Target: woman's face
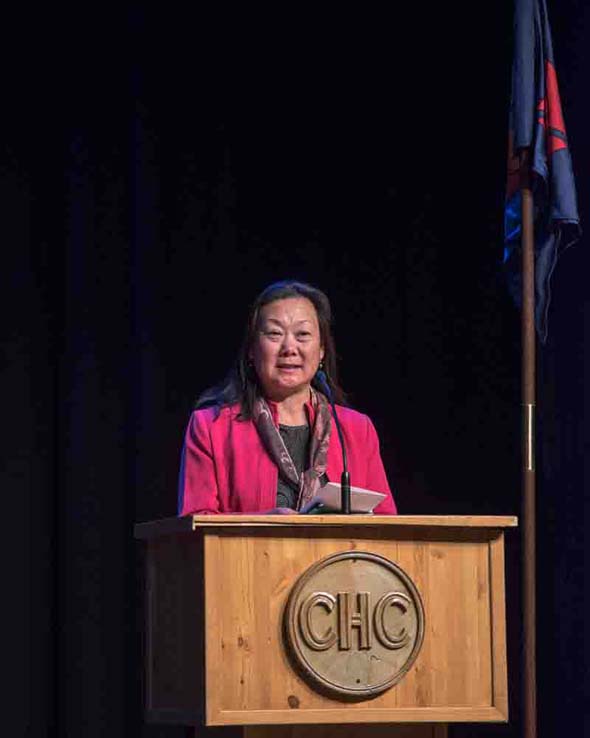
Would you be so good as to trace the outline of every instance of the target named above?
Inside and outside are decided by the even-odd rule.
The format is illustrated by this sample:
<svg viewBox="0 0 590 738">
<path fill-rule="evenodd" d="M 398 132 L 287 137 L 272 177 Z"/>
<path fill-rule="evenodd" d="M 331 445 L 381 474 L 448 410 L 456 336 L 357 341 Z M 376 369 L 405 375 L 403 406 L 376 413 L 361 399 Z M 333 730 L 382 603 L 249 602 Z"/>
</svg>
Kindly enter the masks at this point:
<svg viewBox="0 0 590 738">
<path fill-rule="evenodd" d="M 264 306 L 259 313 L 255 338 L 252 345 L 249 358 L 252 362 L 266 397 L 275 401 L 280 401 L 295 394 L 309 392 L 310 384 L 324 355 L 317 314 L 313 303 L 305 297 L 293 297 L 274 301 Z"/>
</svg>

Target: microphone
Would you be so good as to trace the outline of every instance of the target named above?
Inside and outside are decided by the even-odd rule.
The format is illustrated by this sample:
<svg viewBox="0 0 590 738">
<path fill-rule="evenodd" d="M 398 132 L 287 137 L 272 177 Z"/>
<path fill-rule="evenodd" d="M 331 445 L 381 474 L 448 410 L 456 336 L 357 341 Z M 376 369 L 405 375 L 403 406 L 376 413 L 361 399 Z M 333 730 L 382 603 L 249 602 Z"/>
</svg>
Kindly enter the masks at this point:
<svg viewBox="0 0 590 738">
<path fill-rule="evenodd" d="M 326 374 L 323 370 L 319 369 L 316 373 L 315 377 L 322 391 L 326 396 L 330 404 L 338 434 L 342 451 L 343 463 L 343 471 L 341 477 L 341 513 L 346 514 L 351 514 L 351 492 L 350 475 L 348 470 L 346 450 L 341 425 L 337 414 L 331 389 L 328 382 Z"/>
</svg>

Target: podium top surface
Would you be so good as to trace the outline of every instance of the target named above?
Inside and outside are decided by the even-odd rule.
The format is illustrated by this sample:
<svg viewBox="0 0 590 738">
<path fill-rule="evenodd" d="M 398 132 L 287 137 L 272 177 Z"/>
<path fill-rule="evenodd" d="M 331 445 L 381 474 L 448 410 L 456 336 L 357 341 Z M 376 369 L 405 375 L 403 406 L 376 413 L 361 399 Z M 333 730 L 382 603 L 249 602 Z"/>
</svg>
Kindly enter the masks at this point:
<svg viewBox="0 0 590 738">
<path fill-rule="evenodd" d="M 390 528 L 394 527 L 463 528 L 504 528 L 517 526 L 518 520 L 513 516 L 458 516 L 426 515 L 422 516 L 410 515 L 343 515 L 339 514 L 315 515 L 215 514 L 213 515 L 191 515 L 180 518 L 170 518 L 136 524 L 134 530 L 135 538 L 146 539 L 163 535 L 196 531 L 200 529 L 231 528 L 273 528 L 278 529 L 322 526 L 327 527 L 360 527 L 364 528 L 378 526 Z"/>
</svg>

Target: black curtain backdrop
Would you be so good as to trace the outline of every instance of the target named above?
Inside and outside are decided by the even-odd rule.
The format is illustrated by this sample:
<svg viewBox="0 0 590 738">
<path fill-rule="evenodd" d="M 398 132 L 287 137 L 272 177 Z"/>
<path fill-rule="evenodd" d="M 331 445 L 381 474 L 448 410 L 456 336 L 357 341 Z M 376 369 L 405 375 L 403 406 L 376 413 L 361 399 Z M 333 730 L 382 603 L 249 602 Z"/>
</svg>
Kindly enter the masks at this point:
<svg viewBox="0 0 590 738">
<path fill-rule="evenodd" d="M 24 573 L 7 578 L 5 600 L 13 619 L 23 680 L 14 678 L 13 704 L 27 736 L 185 736 L 182 727 L 145 726 L 142 717 L 141 553 L 132 536 L 134 522 L 175 515 L 177 467 L 184 428 L 196 395 L 227 371 L 239 344 L 249 303 L 268 282 L 289 276 L 325 288 L 333 303 L 343 383 L 355 406 L 375 419 L 385 463 L 401 513 L 520 514 L 520 317 L 507 295 L 500 267 L 512 9 L 503 3 L 323 12 L 284 7 L 264 14 L 124 6 L 115 11 L 93 4 L 69 13 L 38 15 L 14 27 L 19 49 L 8 65 L 1 169 L 4 318 L 1 361 L 4 419 L 5 477 L 6 521 L 17 542 L 6 558 L 24 563 Z M 585 670 L 585 579 L 584 380 L 589 366 L 584 344 L 588 329 L 588 236 L 563 256 L 554 277 L 549 342 L 539 356 L 538 541 L 540 736 L 550 736 L 582 717 Z M 555 52 L 583 219 L 588 200 L 587 98 L 582 63 L 588 32 L 588 7 L 572 0 L 551 4 Z M 454 737 L 519 735 L 520 533 L 508 533 L 507 567 L 511 722 L 505 726 L 456 726 Z"/>
</svg>

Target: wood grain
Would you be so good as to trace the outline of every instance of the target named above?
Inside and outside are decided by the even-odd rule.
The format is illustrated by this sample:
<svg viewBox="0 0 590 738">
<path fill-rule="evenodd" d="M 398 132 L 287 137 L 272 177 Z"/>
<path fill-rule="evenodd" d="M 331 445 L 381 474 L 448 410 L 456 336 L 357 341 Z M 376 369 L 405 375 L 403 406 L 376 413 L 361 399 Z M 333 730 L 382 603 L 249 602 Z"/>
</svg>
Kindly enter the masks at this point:
<svg viewBox="0 0 590 738">
<path fill-rule="evenodd" d="M 491 588 L 495 595 L 491 602 L 492 647 L 493 659 L 493 703 L 503 714 L 507 722 L 509 716 L 508 705 L 507 660 L 506 635 L 505 592 L 504 575 L 504 549 L 502 537 L 499 536 L 490 542 L 490 574 Z"/>
<path fill-rule="evenodd" d="M 207 661 L 207 724 L 331 722 L 337 713 L 339 722 L 392 721 L 392 713 L 406 721 L 423 720 L 448 720 L 450 715 L 472 714 L 472 719 L 505 720 L 504 706 L 494 704 L 505 678 L 505 663 L 492 649 L 502 647 L 501 626 L 494 641 L 492 635 L 492 620 L 503 609 L 492 602 L 491 561 L 490 544 L 502 539 L 484 534 L 481 540 L 452 540 L 429 540 L 427 531 L 419 540 L 396 539 L 395 529 L 381 530 L 381 538 L 352 539 L 343 534 L 305 537 L 280 535 L 271 529 L 265 532 L 217 528 L 215 536 L 205 535 L 207 616 L 213 618 L 206 635 Z M 348 703 L 317 693 L 292 668 L 285 652 L 281 624 L 287 596 L 296 579 L 313 563 L 333 553 L 350 550 L 368 550 L 395 561 L 411 578 L 424 598 L 426 629 L 423 648 L 413 667 L 398 685 L 370 701 Z"/>
<path fill-rule="evenodd" d="M 508 716 L 504 576 L 503 530 L 499 520 L 512 527 L 515 518 L 435 517 L 388 517 L 379 525 L 376 516 L 352 516 L 342 524 L 334 524 L 334 515 L 324 522 L 286 524 L 283 515 L 247 523 L 243 516 L 203 516 L 204 522 L 183 518 L 177 531 L 174 521 L 157 521 L 140 530 L 146 546 L 147 591 L 146 716 L 149 721 L 217 726 L 292 726 L 288 738 L 299 738 L 295 732 L 317 730 L 322 738 L 337 724 L 347 726 L 351 736 L 375 723 L 375 738 L 380 738 L 386 729 L 390 737 L 441 736 L 444 726 L 425 725 L 421 734 L 413 723 L 504 722 Z M 376 698 L 349 703 L 318 693 L 295 671 L 285 650 L 282 623 L 287 598 L 296 581 L 312 564 L 338 551 L 370 551 L 393 561 L 409 575 L 420 593 L 425 609 L 425 636 L 420 654 L 402 681 Z M 224 521 L 224 517 L 242 518 L 238 524 Z"/>
</svg>

